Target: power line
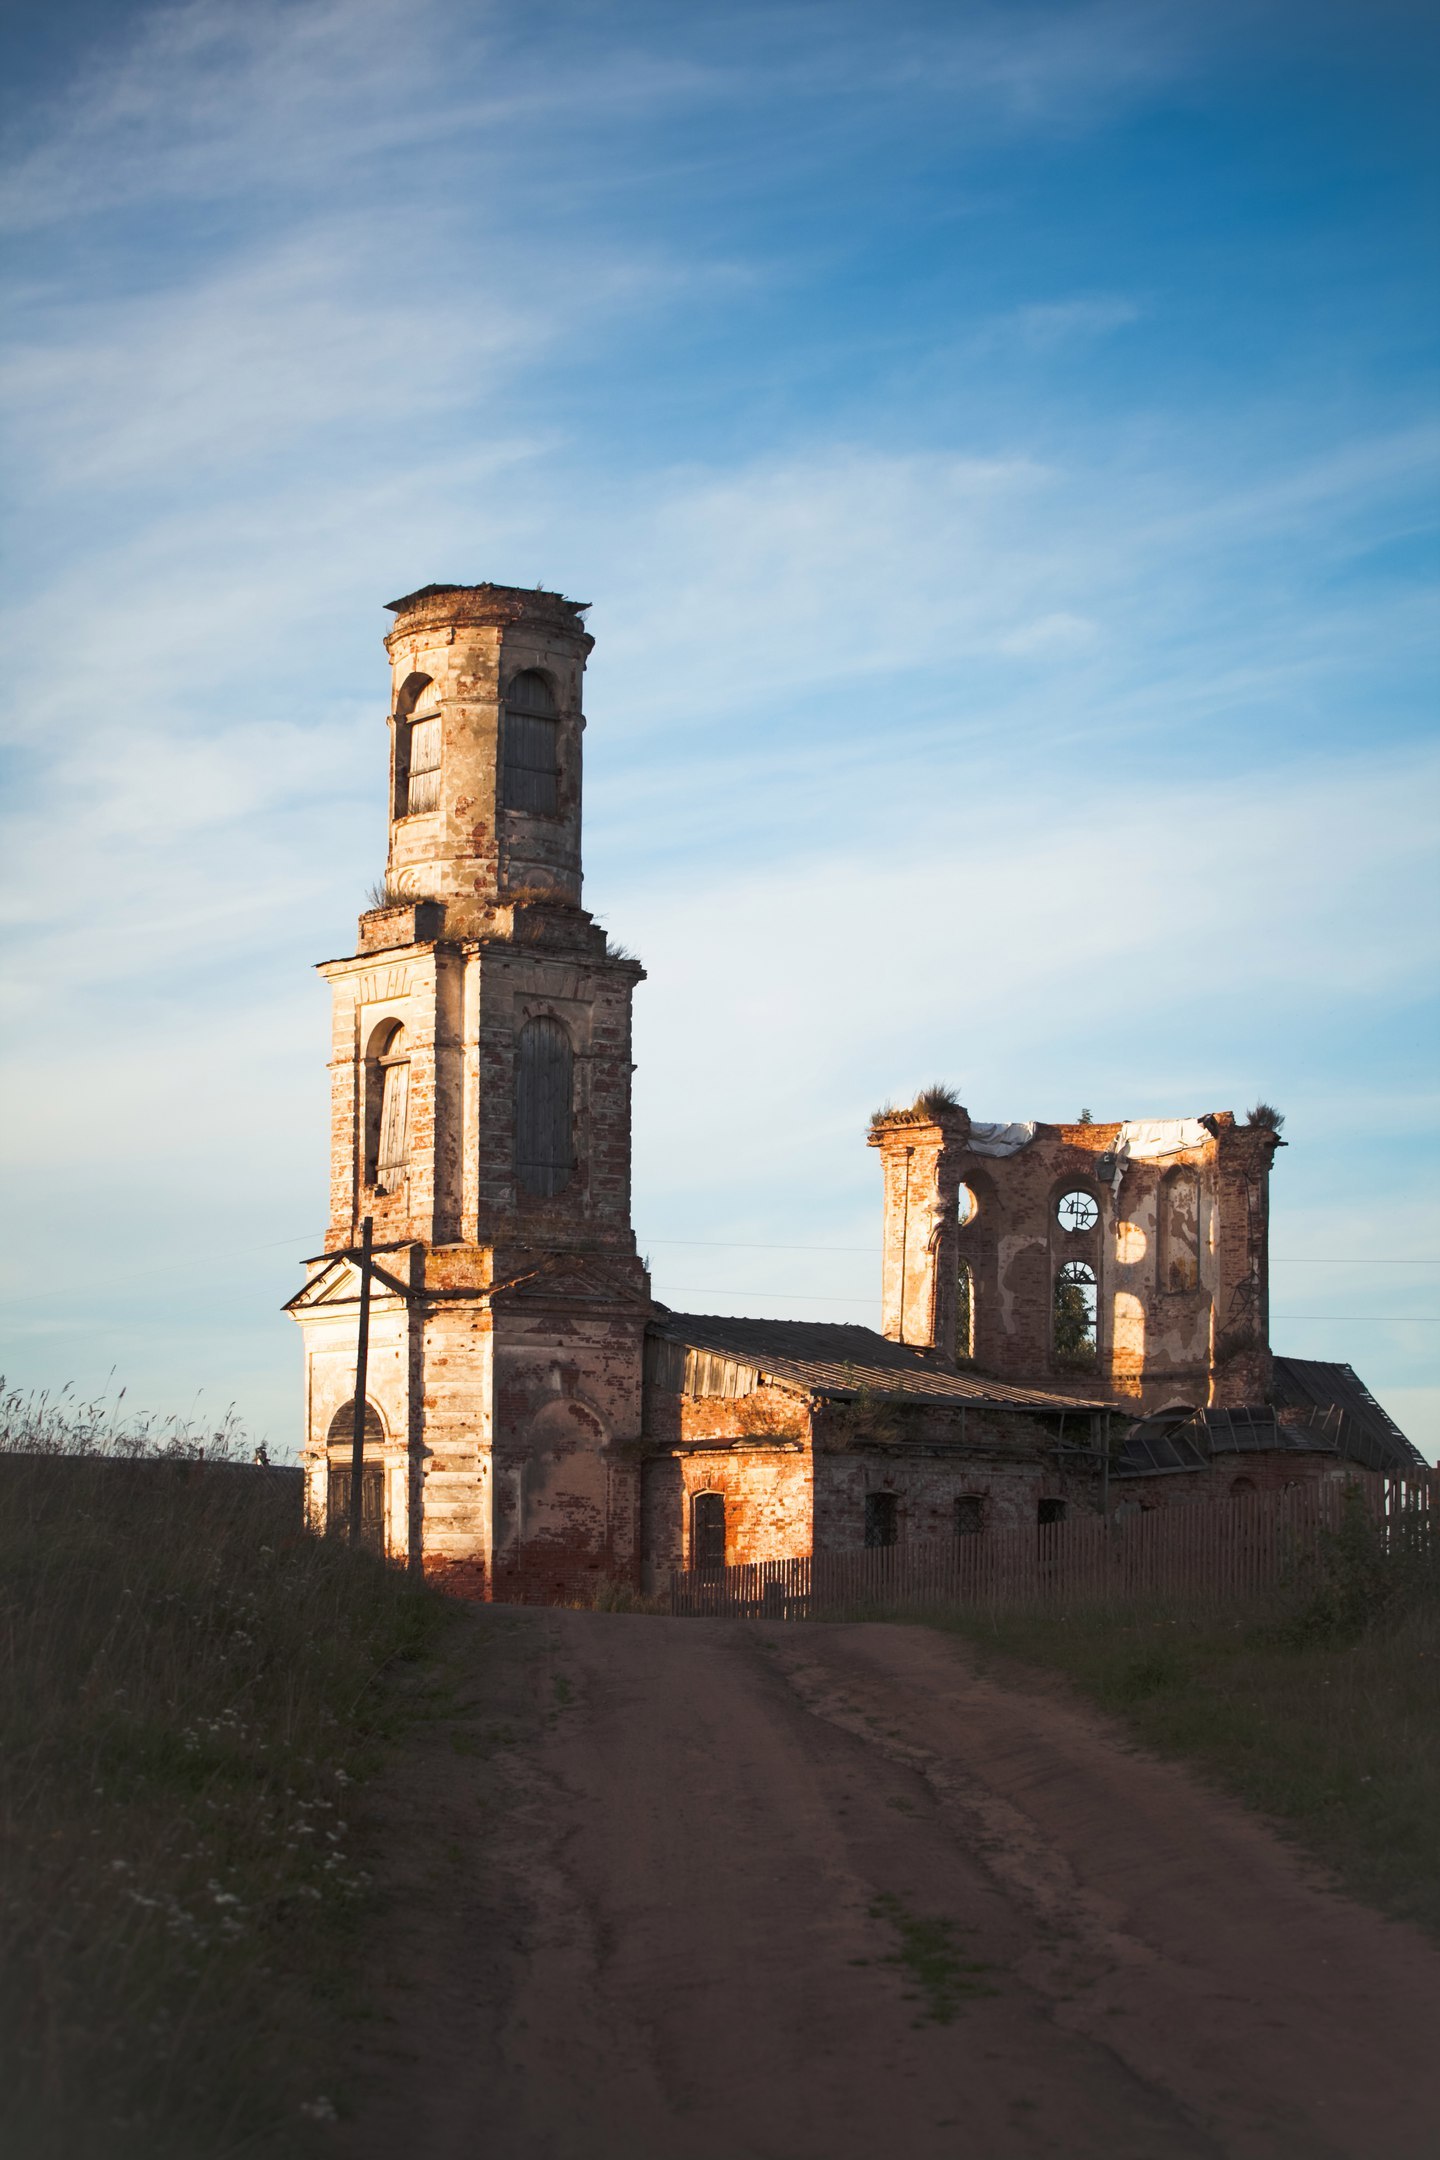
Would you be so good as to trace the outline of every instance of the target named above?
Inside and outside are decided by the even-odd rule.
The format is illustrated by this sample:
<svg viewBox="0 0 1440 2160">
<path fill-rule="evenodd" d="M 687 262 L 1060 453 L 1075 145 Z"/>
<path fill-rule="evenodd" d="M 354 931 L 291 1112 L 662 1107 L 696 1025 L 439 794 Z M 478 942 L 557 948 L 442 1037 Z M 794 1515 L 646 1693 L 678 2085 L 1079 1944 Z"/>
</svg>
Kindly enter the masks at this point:
<svg viewBox="0 0 1440 2160">
<path fill-rule="evenodd" d="M 879 1301 L 876 1296 L 862 1297 L 813 1293 L 799 1293 L 786 1289 L 734 1288 L 712 1285 L 677 1285 L 668 1286 L 677 1293 L 726 1298 L 755 1298 L 808 1302 L 845 1303 L 873 1305 Z M 1277 1313 L 1271 1315 L 1272 1320 L 1293 1321 L 1332 1321 L 1350 1323 L 1397 1324 L 1440 1324 L 1440 1316 L 1412 1315 L 1397 1316 L 1336 1314 L 1306 1315 Z"/>
<path fill-rule="evenodd" d="M 876 1257 L 882 1253 L 883 1247 L 840 1247 L 829 1245 L 798 1245 L 763 1243 L 756 1241 L 713 1241 L 709 1240 L 641 1239 L 646 1248 L 663 1246 L 691 1249 L 757 1250 L 838 1253 Z M 1387 1265 L 1414 1266 L 1440 1265 L 1440 1256 L 1419 1257 L 1367 1256 L 1296 1256 L 1270 1255 L 1271 1264 Z"/>
</svg>

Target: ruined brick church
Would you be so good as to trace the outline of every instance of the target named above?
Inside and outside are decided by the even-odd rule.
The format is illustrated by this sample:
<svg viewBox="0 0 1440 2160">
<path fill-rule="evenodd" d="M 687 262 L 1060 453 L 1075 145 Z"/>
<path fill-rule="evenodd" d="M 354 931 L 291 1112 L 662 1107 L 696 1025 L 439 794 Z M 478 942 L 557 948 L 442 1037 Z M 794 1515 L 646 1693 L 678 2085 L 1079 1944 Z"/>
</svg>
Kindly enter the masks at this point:
<svg viewBox="0 0 1440 2160">
<path fill-rule="evenodd" d="M 1271 1355 L 1268 1308 L 1268 1183 L 1279 1134 L 1263 1115 L 1060 1125 L 979 1123 L 943 1088 L 871 1121 L 883 1186 L 883 1328 L 683 1315 L 655 1302 L 630 1222 L 631 1000 L 644 972 L 581 906 L 582 681 L 591 642 L 582 607 L 543 590 L 433 584 L 392 604 L 388 860 L 383 904 L 361 916 L 356 952 L 321 964 L 333 996 L 330 1220 L 324 1246 L 288 1307 L 304 1334 L 306 1470 L 312 1520 L 335 1520 L 349 1509 L 363 1217 L 375 1226 L 362 1485 L 368 1534 L 386 1551 L 474 1596 L 541 1600 L 585 1596 L 602 1577 L 657 1587 L 672 1569 L 957 1535 L 1089 1509 L 1123 1509 L 1366 1469 L 1413 1469 L 1421 1458 L 1347 1366 Z"/>
</svg>

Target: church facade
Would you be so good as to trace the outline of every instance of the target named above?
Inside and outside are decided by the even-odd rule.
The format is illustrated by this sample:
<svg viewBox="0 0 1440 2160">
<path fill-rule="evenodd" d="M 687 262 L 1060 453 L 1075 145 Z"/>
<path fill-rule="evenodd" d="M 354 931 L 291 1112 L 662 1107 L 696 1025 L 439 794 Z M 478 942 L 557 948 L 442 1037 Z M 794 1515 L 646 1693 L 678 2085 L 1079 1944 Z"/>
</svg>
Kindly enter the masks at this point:
<svg viewBox="0 0 1440 2160">
<path fill-rule="evenodd" d="M 355 952 L 320 965 L 332 996 L 330 1221 L 290 1311 L 304 1336 L 306 1485 L 312 1522 L 341 1520 L 349 1509 L 363 1221 L 374 1225 L 362 1500 L 373 1542 L 464 1594 L 521 1601 L 585 1597 L 604 1579 L 656 1586 L 672 1568 L 954 1534 L 1110 1503 L 1127 1478 L 1152 1496 L 1215 1488 L 1214 1415 L 1261 1437 L 1249 1453 L 1292 1474 L 1331 1475 L 1342 1457 L 1420 1460 L 1350 1374 L 1321 1367 L 1277 1380 L 1268 1345 L 1268 1176 L 1279 1135 L 1227 1115 L 1141 1126 L 980 1126 L 942 1090 L 872 1121 L 884 1182 L 883 1330 L 675 1314 L 655 1303 L 630 1223 L 631 1004 L 643 970 L 582 907 L 581 800 L 586 610 L 553 593 L 483 585 L 427 587 L 392 604 L 388 854 L 382 903 L 361 916 Z"/>
</svg>

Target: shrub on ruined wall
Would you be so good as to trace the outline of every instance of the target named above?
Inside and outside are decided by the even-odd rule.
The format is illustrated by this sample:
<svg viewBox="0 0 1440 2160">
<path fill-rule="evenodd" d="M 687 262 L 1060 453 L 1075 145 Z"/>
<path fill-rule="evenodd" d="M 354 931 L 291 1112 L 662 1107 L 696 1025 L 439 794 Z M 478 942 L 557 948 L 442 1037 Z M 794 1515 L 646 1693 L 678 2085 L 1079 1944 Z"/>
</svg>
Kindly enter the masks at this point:
<svg viewBox="0 0 1440 2160">
<path fill-rule="evenodd" d="M 849 1401 L 833 1402 L 826 1406 L 818 1421 L 819 1444 L 824 1452 L 843 1453 L 869 1445 L 893 1445 L 903 1437 L 903 1415 L 890 1400 L 862 1386 Z"/>
</svg>

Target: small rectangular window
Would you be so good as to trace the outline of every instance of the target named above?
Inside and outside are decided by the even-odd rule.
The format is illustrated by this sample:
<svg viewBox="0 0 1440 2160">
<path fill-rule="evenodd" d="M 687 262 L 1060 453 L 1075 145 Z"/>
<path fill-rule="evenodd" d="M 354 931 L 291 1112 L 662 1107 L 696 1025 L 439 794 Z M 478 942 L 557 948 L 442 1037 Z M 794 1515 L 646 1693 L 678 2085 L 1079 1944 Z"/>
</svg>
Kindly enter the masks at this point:
<svg viewBox="0 0 1440 2160">
<path fill-rule="evenodd" d="M 985 1525 L 985 1502 L 981 1495 L 962 1495 L 955 1500 L 955 1530 L 957 1536 L 979 1535 L 983 1532 Z"/>
<path fill-rule="evenodd" d="M 1066 1517 L 1066 1503 L 1063 1498 L 1046 1496 L 1039 1499 L 1037 1513 L 1038 1524 L 1045 1526 L 1063 1522 Z"/>
<path fill-rule="evenodd" d="M 898 1496 L 890 1492 L 872 1492 L 865 1495 L 864 1542 L 867 1548 L 894 1547 L 898 1541 Z"/>
</svg>

